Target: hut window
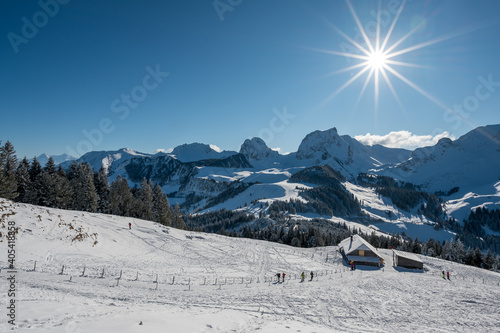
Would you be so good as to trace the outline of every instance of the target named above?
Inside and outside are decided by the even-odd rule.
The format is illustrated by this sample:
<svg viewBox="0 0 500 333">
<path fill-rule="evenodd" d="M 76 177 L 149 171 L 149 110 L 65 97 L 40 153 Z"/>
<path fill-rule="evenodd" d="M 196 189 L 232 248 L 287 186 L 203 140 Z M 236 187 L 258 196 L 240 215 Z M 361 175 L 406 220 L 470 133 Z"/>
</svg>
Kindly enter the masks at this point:
<svg viewBox="0 0 500 333">
<path fill-rule="evenodd" d="M 365 251 L 363 250 L 359 250 L 359 256 L 365 256 Z"/>
</svg>

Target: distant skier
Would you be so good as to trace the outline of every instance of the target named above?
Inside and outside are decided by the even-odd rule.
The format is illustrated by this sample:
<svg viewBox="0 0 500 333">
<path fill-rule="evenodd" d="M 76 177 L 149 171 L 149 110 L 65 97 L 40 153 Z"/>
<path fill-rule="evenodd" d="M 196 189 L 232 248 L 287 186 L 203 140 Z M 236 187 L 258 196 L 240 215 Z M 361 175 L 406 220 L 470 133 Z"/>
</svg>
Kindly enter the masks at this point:
<svg viewBox="0 0 500 333">
<path fill-rule="evenodd" d="M 445 272 L 443 269 L 442 274 L 442 278 L 445 279 Z"/>
<path fill-rule="evenodd" d="M 305 278 L 305 274 L 306 273 L 302 272 L 301 277 L 301 282 L 304 282 Z"/>
<path fill-rule="evenodd" d="M 280 282 L 281 274 L 279 273 L 277 273 L 278 284 Z"/>
<path fill-rule="evenodd" d="M 314 273 L 311 271 L 310 275 L 311 279 L 310 281 L 312 281 L 314 276 Z"/>
<path fill-rule="evenodd" d="M 285 275 L 287 274 L 283 273 L 282 276 L 283 284 L 285 281 Z"/>
<path fill-rule="evenodd" d="M 450 280 L 450 274 L 448 270 L 447 273 L 447 279 Z"/>
<path fill-rule="evenodd" d="M 131 230 L 131 222 L 129 222 L 129 230 Z"/>
</svg>

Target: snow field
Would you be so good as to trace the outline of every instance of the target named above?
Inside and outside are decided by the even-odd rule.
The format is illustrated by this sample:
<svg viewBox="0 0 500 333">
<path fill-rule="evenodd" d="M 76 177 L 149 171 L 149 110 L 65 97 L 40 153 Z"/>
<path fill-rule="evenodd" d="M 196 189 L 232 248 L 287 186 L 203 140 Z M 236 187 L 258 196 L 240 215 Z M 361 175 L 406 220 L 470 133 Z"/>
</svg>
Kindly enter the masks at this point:
<svg viewBox="0 0 500 333">
<path fill-rule="evenodd" d="M 2 201 L 2 213 L 16 213 L 5 217 L 0 226 L 7 220 L 14 221 L 19 228 L 17 250 L 19 254 L 17 332 L 303 332 L 399 332 L 405 330 L 420 332 L 496 332 L 500 326 L 498 311 L 500 304 L 500 276 L 496 273 L 445 261 L 421 256 L 426 269 L 422 272 L 392 268 L 392 251 L 381 250 L 386 263 L 383 270 L 359 266 L 355 272 L 348 271 L 335 254 L 336 247 L 309 249 L 293 248 L 274 243 L 175 230 L 146 221 L 104 215 L 51 209 Z M 311 270 L 322 273 L 318 278 L 301 283 L 298 275 L 305 270 L 307 281 Z M 2 243 L 0 280 L 5 281 L 6 251 Z M 287 274 L 287 282 L 278 284 L 268 280 L 278 272 Z M 451 281 L 441 279 L 441 270 L 450 271 Z M 0 331 L 10 330 L 4 318 Z M 79 234 L 95 235 L 76 240 L 72 241 Z M 85 276 L 80 276 L 85 265 Z M 106 273 L 100 278 L 103 267 Z M 129 220 L 133 230 L 128 230 Z M 32 272 L 36 260 L 37 268 Z M 177 279 L 171 284 L 173 275 Z M 64 274 L 60 274 L 64 264 Z"/>
</svg>

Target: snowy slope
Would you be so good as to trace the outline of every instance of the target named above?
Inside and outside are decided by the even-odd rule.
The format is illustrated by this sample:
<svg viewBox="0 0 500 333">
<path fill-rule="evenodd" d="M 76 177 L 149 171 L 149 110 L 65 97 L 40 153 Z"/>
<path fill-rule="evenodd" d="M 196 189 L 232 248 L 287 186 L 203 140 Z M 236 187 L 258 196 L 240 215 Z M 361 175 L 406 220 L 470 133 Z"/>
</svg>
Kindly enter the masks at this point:
<svg viewBox="0 0 500 333">
<path fill-rule="evenodd" d="M 500 304 L 499 274 L 440 260 L 419 256 L 424 262 L 425 270 L 421 272 L 393 268 L 390 250 L 380 250 L 387 264 L 383 270 L 360 267 L 354 272 L 348 272 L 333 247 L 310 249 L 292 248 L 278 244 L 175 230 L 145 221 L 102 215 L 16 204 L 3 200 L 1 205 L 3 224 L 7 221 L 15 222 L 19 230 L 17 241 L 17 332 L 274 332 L 390 332 L 413 331 L 495 332 L 500 326 L 498 311 Z M 297 279 L 301 271 L 317 273 L 313 280 L 302 283 Z M 277 284 L 271 280 L 278 271 L 287 273 L 286 282 Z M 5 280 L 6 253 L 4 249 L 1 259 L 0 279 Z M 451 281 L 443 280 L 440 276 L 441 270 L 451 271 Z M 4 317 L 0 323 L 1 332 L 11 329 Z M 92 236 L 72 241 L 79 233 Z M 6 306 L 7 297 L 2 297 L 2 306 Z M 127 228 L 129 220 L 132 224 L 132 231 Z"/>
<path fill-rule="evenodd" d="M 199 143 L 193 143 L 191 144 L 184 144 L 177 147 L 173 149 L 173 151 L 168 155 L 171 155 L 183 162 L 191 162 L 210 159 L 219 159 L 228 157 L 237 153 L 233 151 L 222 151 L 215 146 Z"/>
<path fill-rule="evenodd" d="M 150 157 L 154 155 L 138 152 L 129 148 L 123 148 L 116 151 L 96 151 L 87 153 L 75 161 L 78 162 L 89 163 L 92 168 L 97 171 L 103 166 L 107 170 L 108 174 L 112 180 L 119 174 L 123 176 L 125 174 L 124 167 L 131 159 L 141 157 Z M 72 160 L 67 162 L 63 163 L 63 167 L 68 168 L 72 164 Z"/>
<path fill-rule="evenodd" d="M 47 163 L 50 157 L 52 157 L 56 165 L 69 161 L 72 161 L 78 159 L 75 157 L 71 156 L 67 154 L 55 155 L 50 156 L 46 154 L 42 154 L 36 157 L 38 162 L 43 166 Z M 32 160 L 29 161 L 32 162 Z"/>
<path fill-rule="evenodd" d="M 491 125 L 484 127 L 479 127 L 454 141 L 447 139 L 441 139 L 435 146 L 416 149 L 409 160 L 400 164 L 396 168 L 392 168 L 382 173 L 416 184 L 421 184 L 430 191 L 448 191 L 457 186 L 463 191 L 469 191 L 486 185 L 493 186 L 500 178 L 500 125 Z"/>
</svg>

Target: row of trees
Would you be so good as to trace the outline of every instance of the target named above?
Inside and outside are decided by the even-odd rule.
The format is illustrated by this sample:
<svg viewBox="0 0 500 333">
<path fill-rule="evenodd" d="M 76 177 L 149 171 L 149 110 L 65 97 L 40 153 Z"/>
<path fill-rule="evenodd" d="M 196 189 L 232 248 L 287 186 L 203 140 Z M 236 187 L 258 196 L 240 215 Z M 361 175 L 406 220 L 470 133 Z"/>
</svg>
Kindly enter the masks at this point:
<svg viewBox="0 0 500 333">
<path fill-rule="evenodd" d="M 130 188 L 127 179 L 118 176 L 110 185 L 106 169 L 102 167 L 99 171 L 94 171 L 89 164 L 73 162 L 67 173 L 59 164 L 57 168 L 51 157 L 43 168 L 35 157 L 31 163 L 25 158 L 18 163 L 14 148 L 9 141 L 4 146 L 0 146 L 0 196 L 9 199 L 19 202 L 55 208 L 111 214 L 155 221 L 164 225 L 184 229 L 185 225 L 178 204 L 172 210 L 166 196 L 159 185 L 155 185 L 150 181 L 143 179 L 139 187 Z"/>
</svg>

